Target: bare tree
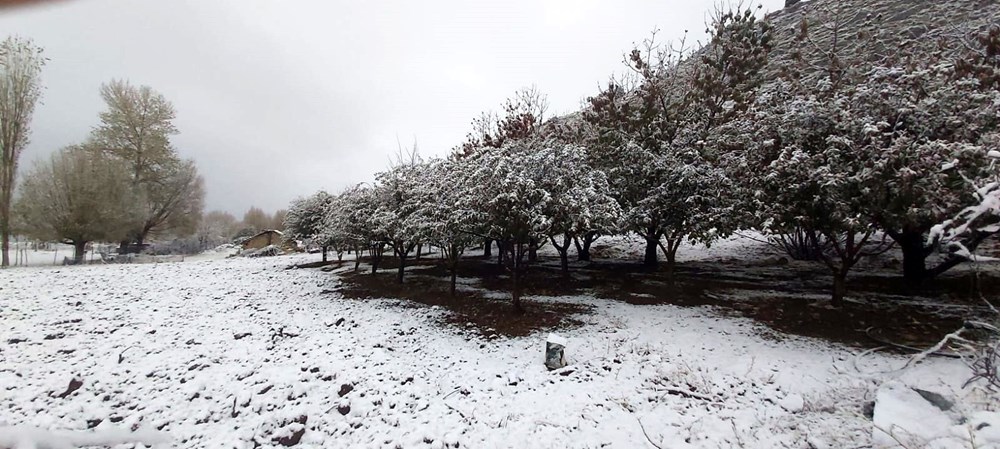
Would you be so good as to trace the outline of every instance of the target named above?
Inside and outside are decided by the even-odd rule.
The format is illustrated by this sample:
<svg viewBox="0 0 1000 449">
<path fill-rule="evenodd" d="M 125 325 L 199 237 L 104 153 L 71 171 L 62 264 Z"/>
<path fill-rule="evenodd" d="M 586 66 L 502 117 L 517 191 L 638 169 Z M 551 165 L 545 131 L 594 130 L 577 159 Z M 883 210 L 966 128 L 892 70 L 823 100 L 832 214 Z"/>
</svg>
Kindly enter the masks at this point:
<svg viewBox="0 0 1000 449">
<path fill-rule="evenodd" d="M 237 220 L 231 213 L 215 210 L 205 214 L 198 226 L 197 236 L 202 249 L 207 249 L 230 241 L 232 237 L 237 231 Z"/>
<path fill-rule="evenodd" d="M 4 267 L 9 266 L 9 246 L 11 230 L 11 211 L 18 161 L 21 152 L 28 142 L 29 124 L 35 106 L 41 96 L 40 71 L 46 60 L 42 55 L 42 49 L 34 45 L 31 40 L 17 37 L 9 37 L 0 44 L 0 154 L 0 223 L 0 234 L 2 258 L 0 266 Z"/>
<path fill-rule="evenodd" d="M 271 221 L 271 228 L 278 230 L 284 229 L 284 224 L 285 218 L 288 212 L 288 209 L 278 209 L 273 215 Z"/>
<path fill-rule="evenodd" d="M 204 194 L 203 179 L 198 174 L 193 160 L 176 160 L 164 165 L 160 180 L 147 188 L 141 190 L 146 208 L 137 232 L 133 236 L 135 242 L 141 246 L 148 236 L 168 231 L 177 236 L 189 235 L 195 232 L 202 215 Z"/>
<path fill-rule="evenodd" d="M 483 113 L 472 121 L 472 132 L 467 134 L 466 141 L 456 149 L 456 154 L 466 156 L 481 148 L 501 148 L 508 140 L 518 140 L 527 138 L 536 134 L 543 124 L 549 106 L 547 96 L 535 86 L 520 88 L 503 103 L 501 114 L 491 111 Z"/>
<path fill-rule="evenodd" d="M 243 223 L 246 228 L 250 228 L 257 232 L 269 229 L 271 218 L 268 214 L 258 207 L 253 206 L 243 215 Z"/>
<path fill-rule="evenodd" d="M 108 108 L 100 114 L 101 124 L 93 130 L 88 147 L 124 161 L 127 167 L 123 174 L 130 176 L 133 187 L 139 193 L 145 205 L 144 214 L 135 224 L 127 239 L 140 245 L 151 235 L 167 231 L 177 235 L 187 235 L 194 232 L 201 214 L 204 190 L 193 161 L 180 159 L 170 142 L 170 136 L 178 132 L 172 122 L 175 117 L 174 107 L 163 95 L 146 86 L 134 86 L 126 81 L 114 80 L 101 87 L 100 93 Z"/>
<path fill-rule="evenodd" d="M 37 163 L 24 179 L 15 209 L 23 223 L 24 232 L 30 236 L 44 240 L 55 240 L 75 246 L 75 261 L 81 262 L 87 244 L 94 241 L 116 241 L 128 233 L 135 217 L 139 212 L 134 191 L 126 178 L 120 175 L 125 166 L 121 161 L 78 147 L 69 147 L 53 155 L 49 161 Z"/>
</svg>

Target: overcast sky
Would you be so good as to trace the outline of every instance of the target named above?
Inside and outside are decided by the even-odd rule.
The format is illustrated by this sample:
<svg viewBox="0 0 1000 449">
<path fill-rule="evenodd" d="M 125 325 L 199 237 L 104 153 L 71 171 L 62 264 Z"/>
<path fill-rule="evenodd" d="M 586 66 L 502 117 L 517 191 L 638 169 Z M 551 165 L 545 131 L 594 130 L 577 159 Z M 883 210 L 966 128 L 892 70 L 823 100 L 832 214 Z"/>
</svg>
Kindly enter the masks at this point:
<svg viewBox="0 0 1000 449">
<path fill-rule="evenodd" d="M 549 97 L 551 113 L 571 113 L 613 73 L 622 70 L 622 54 L 656 27 L 662 40 L 677 40 L 689 29 L 691 38 L 703 38 L 705 17 L 717 2 L 712 0 L 597 1 L 593 0 L 421 1 L 217 1 L 66 0 L 0 12 L 0 30 L 34 39 L 50 60 L 43 71 L 44 95 L 33 119 L 31 143 L 22 157 L 22 167 L 60 147 L 85 140 L 103 107 L 97 88 L 114 77 L 153 87 L 175 105 L 179 133 L 172 141 L 182 156 L 195 159 L 207 185 L 206 209 L 224 209 L 239 216 L 252 205 L 271 211 L 286 207 L 290 199 L 324 189 L 333 193 L 348 185 L 371 180 L 397 150 L 397 139 L 408 147 L 416 139 L 422 155 L 444 155 L 464 138 L 472 118 L 484 110 L 495 109 L 516 89 L 534 84 Z M 784 0 L 762 0 L 765 12 L 780 9 Z"/>
</svg>

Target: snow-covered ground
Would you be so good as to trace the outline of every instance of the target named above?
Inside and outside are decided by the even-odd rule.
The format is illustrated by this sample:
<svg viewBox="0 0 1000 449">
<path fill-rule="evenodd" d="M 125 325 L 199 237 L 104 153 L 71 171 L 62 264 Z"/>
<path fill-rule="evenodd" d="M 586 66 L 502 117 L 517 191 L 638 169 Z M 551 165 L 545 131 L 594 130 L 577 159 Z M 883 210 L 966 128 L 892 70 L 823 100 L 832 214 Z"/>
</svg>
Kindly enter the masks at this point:
<svg viewBox="0 0 1000 449">
<path fill-rule="evenodd" d="M 443 308 L 400 307 L 397 300 L 345 300 L 337 294 L 338 275 L 311 269 L 283 269 L 290 264 L 318 260 L 318 255 L 251 259 L 242 258 L 163 264 L 22 268 L 0 271 L 0 447 L 63 441 L 166 441 L 166 448 L 247 448 L 296 443 L 297 447 L 464 448 L 505 447 L 826 448 L 892 447 L 897 439 L 906 443 L 934 424 L 933 447 L 999 447 L 998 401 L 977 388 L 961 388 L 969 373 L 959 361 L 935 359 L 903 372 L 889 372 L 906 361 L 898 356 L 868 354 L 818 341 L 791 337 L 777 339 L 751 321 L 720 316 L 709 309 L 633 305 L 589 297 L 531 298 L 536 301 L 580 302 L 593 306 L 593 312 L 579 317 L 586 325 L 559 332 L 567 338 L 569 367 L 549 373 L 543 365 L 544 334 L 526 338 L 484 338 L 439 323 Z M 915 386 L 939 393 L 957 404 L 950 412 L 925 411 L 912 393 Z M 873 421 L 865 412 L 877 395 L 883 399 Z"/>
<path fill-rule="evenodd" d="M 58 244 L 50 244 L 51 249 L 41 250 L 26 249 L 16 256 L 14 247 L 11 250 L 11 265 L 18 266 L 38 267 L 43 266 L 62 266 L 65 258 L 71 258 L 75 255 L 72 245 Z M 137 256 L 135 263 L 157 263 L 217 260 L 225 258 L 236 253 L 238 249 L 224 246 L 208 250 L 196 255 L 164 255 L 160 256 L 144 255 Z M 101 255 L 96 251 L 88 251 L 85 256 L 86 263 L 100 263 Z M 23 248 L 29 248 L 28 244 L 22 243 Z"/>
</svg>

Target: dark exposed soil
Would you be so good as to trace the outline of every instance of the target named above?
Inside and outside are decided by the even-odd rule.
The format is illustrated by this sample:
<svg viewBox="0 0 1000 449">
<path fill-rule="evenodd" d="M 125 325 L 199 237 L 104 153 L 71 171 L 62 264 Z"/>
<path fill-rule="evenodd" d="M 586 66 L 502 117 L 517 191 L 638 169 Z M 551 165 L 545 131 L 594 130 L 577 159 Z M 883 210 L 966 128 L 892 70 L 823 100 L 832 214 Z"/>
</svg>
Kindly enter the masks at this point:
<svg viewBox="0 0 1000 449">
<path fill-rule="evenodd" d="M 671 276 L 662 269 L 650 271 L 635 263 L 606 261 L 576 264 L 567 276 L 558 270 L 558 260 L 542 259 L 540 264 L 532 267 L 524 283 L 523 294 L 530 296 L 588 295 L 642 305 L 711 306 L 721 313 L 752 318 L 779 332 L 769 332 L 769 337 L 782 338 L 782 334 L 810 336 L 860 347 L 883 346 L 870 335 L 897 343 L 920 347 L 932 344 L 982 311 L 971 278 L 966 275 L 949 275 L 920 286 L 909 285 L 892 272 L 865 272 L 849 280 L 849 301 L 841 307 L 831 307 L 827 298 L 832 280 L 823 266 L 798 263 L 765 267 L 751 266 L 743 260 L 681 263 Z M 387 257 L 378 274 L 348 272 L 344 277 L 342 293 L 349 298 L 399 298 L 420 304 L 440 306 L 453 312 L 447 322 L 488 335 L 524 336 L 536 331 L 580 325 L 574 315 L 588 312 L 588 306 L 550 301 L 526 301 L 526 313 L 515 314 L 509 300 L 486 298 L 509 292 L 510 280 L 502 265 L 476 257 L 463 260 L 459 268 L 459 277 L 477 279 L 473 289 L 460 289 L 454 298 L 449 295 L 448 271 L 441 265 L 407 273 L 404 284 L 396 283 L 396 261 Z M 988 296 L 1000 294 L 1000 279 L 982 276 L 978 282 L 982 292 Z M 424 259 L 407 265 L 434 265 L 435 259 Z"/>
<path fill-rule="evenodd" d="M 515 312 L 510 301 L 486 298 L 481 291 L 458 290 L 453 298 L 450 294 L 448 272 L 443 266 L 407 273 L 403 284 L 397 283 L 395 262 L 386 261 L 385 268 L 373 276 L 370 271 L 356 273 L 352 272 L 343 276 L 344 288 L 340 292 L 347 298 L 361 299 L 376 298 L 398 298 L 429 306 L 440 306 L 452 312 L 446 321 L 450 324 L 484 335 L 525 336 L 539 330 L 570 327 L 582 324 L 572 316 L 589 311 L 587 306 L 571 304 L 526 302 L 523 313 Z M 503 268 L 470 260 L 460 271 L 460 276 L 482 276 L 486 279 L 496 280 Z M 537 294 L 531 287 L 537 286 L 529 280 L 526 292 Z"/>
</svg>

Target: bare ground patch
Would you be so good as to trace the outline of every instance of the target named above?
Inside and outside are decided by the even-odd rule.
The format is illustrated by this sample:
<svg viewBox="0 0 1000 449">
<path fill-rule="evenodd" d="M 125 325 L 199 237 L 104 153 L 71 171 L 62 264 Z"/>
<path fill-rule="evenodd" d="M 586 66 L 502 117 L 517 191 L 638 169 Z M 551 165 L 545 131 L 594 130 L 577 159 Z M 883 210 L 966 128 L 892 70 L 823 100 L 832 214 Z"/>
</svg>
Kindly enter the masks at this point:
<svg viewBox="0 0 1000 449">
<path fill-rule="evenodd" d="M 600 261 L 575 264 L 567 276 L 559 270 L 557 260 L 543 257 L 524 280 L 524 296 L 549 297 L 585 295 L 643 305 L 668 304 L 693 307 L 710 306 L 722 313 L 752 318 L 779 332 L 768 337 L 781 338 L 781 334 L 808 336 L 865 348 L 883 345 L 886 340 L 915 347 L 930 345 L 981 311 L 976 291 L 968 275 L 948 275 L 920 286 L 908 285 L 893 272 L 870 270 L 850 280 L 849 302 L 840 308 L 830 307 L 827 298 L 831 281 L 823 266 L 799 263 L 766 267 L 736 260 L 682 263 L 671 276 L 662 269 L 650 271 L 633 262 Z M 412 263 L 429 267 L 408 273 L 403 284 L 396 283 L 395 260 L 387 259 L 378 274 L 345 272 L 342 293 L 349 298 L 397 298 L 418 304 L 443 307 L 451 312 L 447 323 L 486 335 L 526 336 L 534 332 L 582 324 L 575 316 L 589 312 L 586 305 L 553 301 L 527 301 L 525 314 L 514 313 L 509 300 L 510 280 L 502 266 L 480 257 L 469 257 L 460 264 L 458 275 L 463 281 L 455 297 L 449 296 L 448 271 L 431 258 Z M 985 295 L 1000 295 L 1000 278 L 981 275 L 977 283 Z"/>
</svg>

